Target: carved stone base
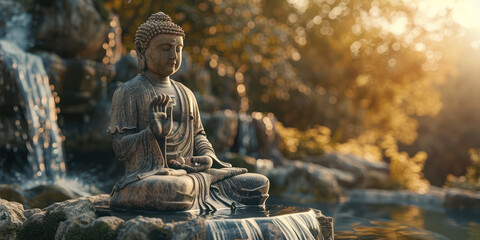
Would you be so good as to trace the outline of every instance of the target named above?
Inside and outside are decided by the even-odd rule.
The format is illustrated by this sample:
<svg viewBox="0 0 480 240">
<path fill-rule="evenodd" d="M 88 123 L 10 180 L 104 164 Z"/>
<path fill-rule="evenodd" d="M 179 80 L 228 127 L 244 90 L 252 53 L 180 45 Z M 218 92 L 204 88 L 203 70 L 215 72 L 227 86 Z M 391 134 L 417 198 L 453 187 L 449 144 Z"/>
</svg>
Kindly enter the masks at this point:
<svg viewBox="0 0 480 240">
<path fill-rule="evenodd" d="M 113 210 L 105 206 L 96 206 L 98 215 L 113 216 L 125 220 L 125 227 L 117 234 L 120 238 L 142 233 L 142 235 L 149 236 L 166 237 L 170 239 L 333 239 L 333 219 L 322 214 L 320 210 L 306 208 L 276 205 L 271 205 L 264 208 L 258 207 L 251 207 L 232 210 L 228 209 L 222 210 L 212 213 L 199 215 L 196 211 L 169 212 L 125 211 Z"/>
</svg>

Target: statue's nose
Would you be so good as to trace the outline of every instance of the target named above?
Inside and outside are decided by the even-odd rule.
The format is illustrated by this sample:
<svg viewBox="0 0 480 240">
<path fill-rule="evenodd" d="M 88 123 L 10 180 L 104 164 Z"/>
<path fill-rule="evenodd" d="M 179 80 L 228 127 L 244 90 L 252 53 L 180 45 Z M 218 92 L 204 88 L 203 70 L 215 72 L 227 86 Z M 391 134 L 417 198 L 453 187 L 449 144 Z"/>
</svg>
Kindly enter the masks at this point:
<svg viewBox="0 0 480 240">
<path fill-rule="evenodd" d="M 170 55 L 169 58 L 175 60 L 178 58 L 178 53 L 174 50 L 172 51 L 171 51 L 169 55 Z"/>
</svg>

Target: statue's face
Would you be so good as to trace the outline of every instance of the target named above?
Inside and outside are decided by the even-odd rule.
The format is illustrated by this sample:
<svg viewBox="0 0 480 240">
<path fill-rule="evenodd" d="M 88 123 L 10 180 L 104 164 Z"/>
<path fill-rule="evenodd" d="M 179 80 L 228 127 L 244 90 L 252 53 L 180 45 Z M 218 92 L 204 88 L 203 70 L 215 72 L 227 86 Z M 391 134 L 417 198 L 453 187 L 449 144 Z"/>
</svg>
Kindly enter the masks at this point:
<svg viewBox="0 0 480 240">
<path fill-rule="evenodd" d="M 161 77 L 167 77 L 175 73 L 179 68 L 181 64 L 182 58 L 183 38 L 182 36 L 178 36 L 166 34 L 159 34 L 151 40 L 149 45 L 145 52 L 146 63 L 148 70 L 149 70 L 157 74 Z"/>
</svg>

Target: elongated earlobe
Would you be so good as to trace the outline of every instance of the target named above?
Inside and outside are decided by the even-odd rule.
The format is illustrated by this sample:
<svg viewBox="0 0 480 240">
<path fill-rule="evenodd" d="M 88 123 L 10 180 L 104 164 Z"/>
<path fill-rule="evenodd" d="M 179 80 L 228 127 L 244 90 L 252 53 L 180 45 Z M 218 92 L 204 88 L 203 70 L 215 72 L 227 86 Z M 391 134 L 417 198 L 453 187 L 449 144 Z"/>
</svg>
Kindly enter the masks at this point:
<svg viewBox="0 0 480 240">
<path fill-rule="evenodd" d="M 139 42 L 136 42 L 136 47 L 138 63 L 138 68 L 139 72 L 143 72 L 146 71 L 147 66 L 146 61 L 145 55 L 146 53 L 146 48 L 142 46 L 143 45 Z"/>
<path fill-rule="evenodd" d="M 144 54 L 139 53 L 137 54 L 138 64 L 138 69 L 140 72 L 144 72 L 146 69 L 146 60 Z"/>
</svg>

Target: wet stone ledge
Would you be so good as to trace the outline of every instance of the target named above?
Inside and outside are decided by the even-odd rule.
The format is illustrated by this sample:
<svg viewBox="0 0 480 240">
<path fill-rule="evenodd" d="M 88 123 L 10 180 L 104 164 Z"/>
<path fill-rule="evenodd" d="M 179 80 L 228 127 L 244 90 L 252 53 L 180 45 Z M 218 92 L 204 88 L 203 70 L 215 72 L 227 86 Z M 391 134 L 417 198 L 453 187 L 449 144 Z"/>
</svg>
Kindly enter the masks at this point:
<svg viewBox="0 0 480 240">
<path fill-rule="evenodd" d="M 278 205 L 261 208 L 239 208 L 235 210 L 220 210 L 212 214 L 198 214 L 194 212 L 154 212 L 113 210 L 109 208 L 109 197 L 107 193 L 90 197 L 78 198 L 56 203 L 42 209 L 37 208 L 25 210 L 21 204 L 0 199 L 0 239 L 53 239 L 57 240 L 68 239 L 115 239 L 119 240 L 134 239 L 333 239 L 333 223 L 332 218 L 324 216 L 319 210 Z"/>
</svg>

